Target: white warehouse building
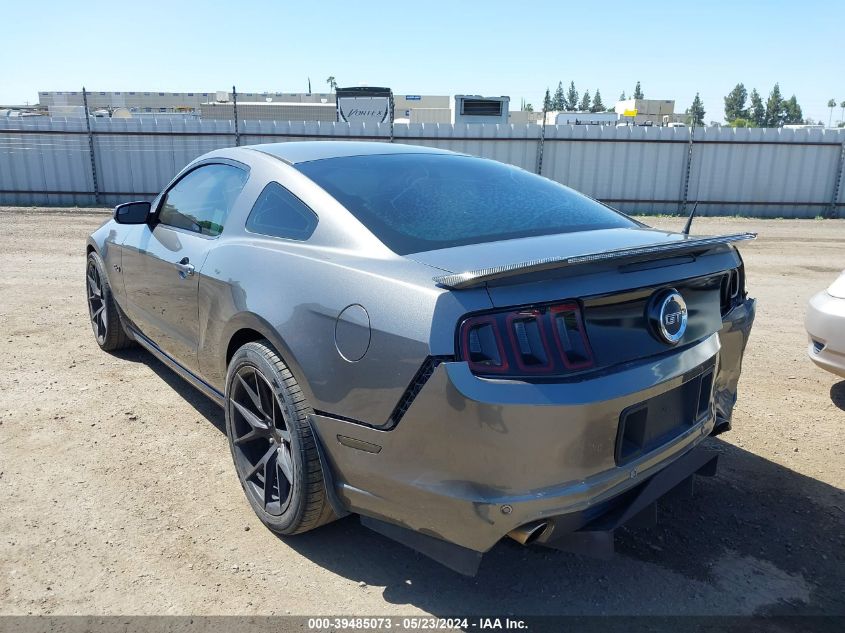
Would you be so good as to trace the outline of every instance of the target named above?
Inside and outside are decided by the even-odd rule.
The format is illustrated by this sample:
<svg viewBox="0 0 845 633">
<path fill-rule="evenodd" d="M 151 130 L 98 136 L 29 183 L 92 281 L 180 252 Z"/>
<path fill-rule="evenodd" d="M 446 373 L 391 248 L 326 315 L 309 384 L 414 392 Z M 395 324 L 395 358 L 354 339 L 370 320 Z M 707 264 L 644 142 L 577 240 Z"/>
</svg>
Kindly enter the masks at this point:
<svg viewBox="0 0 845 633">
<path fill-rule="evenodd" d="M 89 112 L 125 108 L 134 116 L 157 114 L 198 114 L 207 119 L 234 119 L 233 93 L 225 91 L 181 92 L 136 91 L 89 91 L 87 95 Z M 238 116 L 242 119 L 335 121 L 335 93 L 238 92 Z M 452 121 L 451 98 L 445 95 L 409 95 L 394 95 L 394 116 L 396 120 L 417 123 L 448 123 Z M 40 106 L 56 116 L 70 116 L 66 112 L 77 111 L 73 108 L 83 106 L 82 91 L 38 91 Z"/>
<path fill-rule="evenodd" d="M 89 91 L 87 95 L 89 111 L 122 107 L 134 112 L 199 112 L 202 104 L 215 101 L 233 101 L 233 93 L 225 91 L 183 92 L 128 91 Z M 334 103 L 334 93 L 322 93 L 238 92 L 238 101 L 245 101 L 321 103 Z M 83 106 L 82 91 L 39 91 L 39 105 L 48 109 L 52 106 Z"/>
<path fill-rule="evenodd" d="M 332 122 L 336 121 L 336 106 L 333 100 L 329 103 L 287 102 L 237 101 L 238 120 L 295 121 L 323 121 Z M 229 102 L 212 102 L 201 104 L 200 109 L 202 119 L 217 120 L 234 120 L 234 102 Z"/>
</svg>

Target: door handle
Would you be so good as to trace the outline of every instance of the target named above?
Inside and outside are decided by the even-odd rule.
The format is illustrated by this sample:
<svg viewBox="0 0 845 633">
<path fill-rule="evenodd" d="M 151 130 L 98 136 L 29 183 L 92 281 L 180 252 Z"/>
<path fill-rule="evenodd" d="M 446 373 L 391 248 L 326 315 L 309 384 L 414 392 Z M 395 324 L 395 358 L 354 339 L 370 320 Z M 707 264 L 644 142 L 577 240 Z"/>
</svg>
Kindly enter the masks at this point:
<svg viewBox="0 0 845 633">
<path fill-rule="evenodd" d="M 185 279 L 193 275 L 195 271 L 195 267 L 189 263 L 189 257 L 185 257 L 177 263 L 174 264 L 177 269 L 179 273 L 180 278 Z"/>
</svg>

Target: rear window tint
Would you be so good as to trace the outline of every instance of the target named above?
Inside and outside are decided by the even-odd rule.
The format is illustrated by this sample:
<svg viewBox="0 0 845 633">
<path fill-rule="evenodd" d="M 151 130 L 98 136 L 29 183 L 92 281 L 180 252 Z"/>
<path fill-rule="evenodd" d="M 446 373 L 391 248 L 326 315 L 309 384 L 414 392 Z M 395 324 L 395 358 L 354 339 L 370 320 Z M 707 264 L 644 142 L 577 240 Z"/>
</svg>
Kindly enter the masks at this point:
<svg viewBox="0 0 845 633">
<path fill-rule="evenodd" d="M 253 206 L 246 223 L 246 229 L 254 233 L 275 237 L 298 240 L 307 240 L 312 234 L 317 226 L 318 220 L 314 212 L 299 199 L 278 183 L 272 182 L 266 186 Z"/>
<path fill-rule="evenodd" d="M 340 202 L 387 246 L 399 255 L 469 244 L 587 230 L 637 226 L 631 219 L 562 185 L 520 169 L 494 161 L 462 156 L 417 154 L 396 154 L 343 157 L 299 163 L 296 167 Z"/>
</svg>

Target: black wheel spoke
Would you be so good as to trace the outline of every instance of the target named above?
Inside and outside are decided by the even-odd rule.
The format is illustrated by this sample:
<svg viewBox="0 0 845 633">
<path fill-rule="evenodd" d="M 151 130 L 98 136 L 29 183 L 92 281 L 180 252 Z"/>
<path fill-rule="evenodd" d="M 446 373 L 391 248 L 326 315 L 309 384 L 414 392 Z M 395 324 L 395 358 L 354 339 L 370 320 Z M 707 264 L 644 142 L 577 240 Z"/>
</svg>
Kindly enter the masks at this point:
<svg viewBox="0 0 845 633">
<path fill-rule="evenodd" d="M 257 432 L 256 430 L 252 430 L 244 435 L 235 439 L 233 443 L 236 445 L 240 445 L 259 439 L 266 439 L 266 436 Z"/>
<path fill-rule="evenodd" d="M 273 414 L 275 397 L 268 383 L 256 373 L 255 376 L 257 391 L 259 402 L 259 409 L 262 413 L 269 424 L 271 424 L 274 419 Z"/>
<path fill-rule="evenodd" d="M 277 457 L 277 462 L 280 470 L 289 484 L 293 484 L 293 464 L 289 446 L 285 444 L 281 446 L 280 445 Z"/>
<path fill-rule="evenodd" d="M 91 320 L 94 322 L 99 324 L 100 320 L 100 316 L 104 310 L 104 306 L 101 305 L 100 307 L 95 310 L 92 316 Z"/>
<path fill-rule="evenodd" d="M 277 461 L 275 457 L 271 457 L 266 460 L 264 466 L 264 506 L 266 507 L 273 502 L 273 494 L 277 481 Z"/>
<path fill-rule="evenodd" d="M 241 385 L 246 392 L 256 409 L 263 414 L 264 412 L 262 407 L 260 398 L 258 394 L 247 382 L 244 378 L 242 374 L 238 374 L 238 379 Z"/>
<path fill-rule="evenodd" d="M 238 411 L 252 428 L 256 430 L 265 432 L 269 430 L 269 426 L 257 415 L 240 403 L 233 399 L 232 403 Z"/>
<path fill-rule="evenodd" d="M 99 287 L 97 283 L 91 275 L 88 275 L 87 278 L 89 289 L 89 296 L 101 297 L 101 292 Z"/>
<path fill-rule="evenodd" d="M 248 480 L 257 473 L 265 468 L 267 462 L 273 457 L 276 452 L 278 447 L 274 444 L 271 444 L 270 447 L 258 461 L 245 475 L 245 479 Z"/>
</svg>

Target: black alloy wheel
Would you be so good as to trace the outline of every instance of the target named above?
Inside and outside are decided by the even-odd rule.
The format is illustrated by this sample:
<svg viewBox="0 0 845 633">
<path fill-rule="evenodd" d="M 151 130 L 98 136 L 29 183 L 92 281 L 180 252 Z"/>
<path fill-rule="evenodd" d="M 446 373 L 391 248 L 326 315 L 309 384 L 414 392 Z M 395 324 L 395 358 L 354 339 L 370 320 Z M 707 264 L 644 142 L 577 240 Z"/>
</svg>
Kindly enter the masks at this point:
<svg viewBox="0 0 845 633">
<path fill-rule="evenodd" d="M 336 516 L 329 502 L 320 457 L 310 419 L 313 411 L 293 375 L 267 339 L 246 343 L 234 353 L 228 364 L 225 398 L 226 430 L 237 474 L 251 506 L 258 517 L 265 525 L 278 534 L 289 535 L 307 531 L 334 520 Z"/>
<path fill-rule="evenodd" d="M 284 404 L 280 402 L 266 378 L 252 365 L 244 365 L 236 372 L 232 390 L 229 396 L 232 408 L 232 430 L 235 462 L 243 479 L 247 493 L 271 515 L 279 517 L 288 506 L 295 479 L 291 449 L 290 414 Z"/>
<path fill-rule="evenodd" d="M 89 314 L 91 320 L 94 333 L 98 343 L 102 346 L 107 338 L 108 328 L 108 311 L 104 299 L 103 282 L 94 260 L 89 258 L 87 270 L 87 283 Z"/>
<path fill-rule="evenodd" d="M 133 340 L 124 328 L 120 313 L 114 300 L 104 266 L 103 261 L 98 253 L 92 251 L 88 254 L 86 266 L 86 293 L 90 324 L 99 347 L 105 351 L 112 351 L 124 348 L 133 344 Z"/>
</svg>

